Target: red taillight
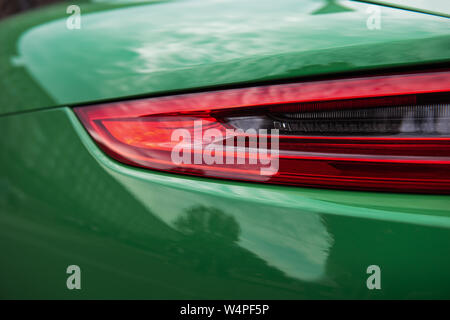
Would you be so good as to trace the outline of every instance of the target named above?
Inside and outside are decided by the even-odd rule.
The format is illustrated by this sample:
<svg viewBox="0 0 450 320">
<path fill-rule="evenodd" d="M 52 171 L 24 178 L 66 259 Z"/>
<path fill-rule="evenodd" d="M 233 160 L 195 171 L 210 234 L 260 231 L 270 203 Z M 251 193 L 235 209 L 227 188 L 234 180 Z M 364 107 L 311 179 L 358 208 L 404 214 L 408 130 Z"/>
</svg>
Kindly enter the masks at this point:
<svg viewBox="0 0 450 320">
<path fill-rule="evenodd" d="M 152 169 L 199 176 L 303 186 L 385 191 L 450 193 L 450 73 L 445 72 L 428 73 L 313 82 L 217 91 L 146 99 L 75 108 L 77 114 L 93 138 L 106 153 L 117 160 L 127 164 Z"/>
</svg>

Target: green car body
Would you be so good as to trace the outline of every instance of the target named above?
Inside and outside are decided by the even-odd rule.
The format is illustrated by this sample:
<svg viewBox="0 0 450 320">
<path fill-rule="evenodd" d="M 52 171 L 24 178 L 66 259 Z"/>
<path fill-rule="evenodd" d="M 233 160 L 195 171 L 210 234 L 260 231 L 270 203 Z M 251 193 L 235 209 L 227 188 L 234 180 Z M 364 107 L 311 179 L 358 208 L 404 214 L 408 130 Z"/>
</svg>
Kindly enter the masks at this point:
<svg viewBox="0 0 450 320">
<path fill-rule="evenodd" d="M 172 1 L 119 4 L 81 2 L 81 30 L 66 29 L 66 3 L 10 18 L 0 23 L 0 75 L 3 81 L 0 97 L 0 298 L 49 298 L 254 299 L 341 299 L 450 298 L 450 196 L 442 195 L 347 191 L 270 185 L 191 177 L 139 169 L 119 163 L 105 155 L 92 140 L 72 110 L 76 106 L 134 98 L 279 82 L 299 81 L 313 77 L 334 77 L 362 73 L 431 68 L 450 62 L 450 21 L 444 16 L 381 6 L 381 28 L 373 30 L 366 25 L 371 12 L 365 2 L 303 1 Z M 81 266 L 82 290 L 67 290 L 68 265 Z M 381 290 L 369 290 L 367 268 L 373 264 L 381 267 Z"/>
</svg>

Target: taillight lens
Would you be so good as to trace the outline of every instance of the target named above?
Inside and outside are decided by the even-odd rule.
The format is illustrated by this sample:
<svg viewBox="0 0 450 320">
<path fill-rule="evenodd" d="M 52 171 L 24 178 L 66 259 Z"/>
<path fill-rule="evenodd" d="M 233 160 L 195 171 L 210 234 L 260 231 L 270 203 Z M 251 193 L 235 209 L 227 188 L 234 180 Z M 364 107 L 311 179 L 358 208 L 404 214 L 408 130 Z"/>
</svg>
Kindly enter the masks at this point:
<svg viewBox="0 0 450 320">
<path fill-rule="evenodd" d="M 146 99 L 75 108 L 75 111 L 90 134 L 105 153 L 119 161 L 134 166 L 177 173 L 218 178 L 302 186 L 404 192 L 450 193 L 450 73 L 446 72 L 426 73 L 310 82 L 207 92 Z"/>
</svg>

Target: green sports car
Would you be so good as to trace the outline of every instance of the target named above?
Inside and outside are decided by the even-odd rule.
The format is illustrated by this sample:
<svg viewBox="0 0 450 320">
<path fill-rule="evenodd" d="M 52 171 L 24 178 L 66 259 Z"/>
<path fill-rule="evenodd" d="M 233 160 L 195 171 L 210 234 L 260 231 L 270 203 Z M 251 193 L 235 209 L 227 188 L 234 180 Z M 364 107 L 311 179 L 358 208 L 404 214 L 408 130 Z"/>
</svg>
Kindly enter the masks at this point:
<svg viewBox="0 0 450 320">
<path fill-rule="evenodd" d="M 0 20 L 0 299 L 450 299 L 450 5 L 449 1 L 199 0 L 149 1 L 84 0 L 58 2 Z"/>
</svg>

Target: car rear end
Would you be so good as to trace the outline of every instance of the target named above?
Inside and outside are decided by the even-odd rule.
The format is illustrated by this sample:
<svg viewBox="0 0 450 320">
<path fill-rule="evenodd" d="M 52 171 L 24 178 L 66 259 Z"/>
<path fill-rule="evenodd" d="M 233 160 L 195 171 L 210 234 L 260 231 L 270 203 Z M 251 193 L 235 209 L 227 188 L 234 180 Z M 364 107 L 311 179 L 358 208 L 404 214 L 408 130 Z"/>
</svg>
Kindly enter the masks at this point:
<svg viewBox="0 0 450 320">
<path fill-rule="evenodd" d="M 0 298 L 244 299 L 450 299 L 450 72 L 450 24 L 446 12 L 384 6 L 350 1 L 309 1 L 266 1 L 173 1 L 120 4 L 81 2 L 81 28 L 68 28 L 67 2 L 4 20 L 0 33 L 4 45 L 1 63 L 4 85 L 0 108 L 0 246 L 3 257 L 0 264 Z M 70 290 L 67 282 L 69 265 L 81 269 L 81 290 Z"/>
</svg>

